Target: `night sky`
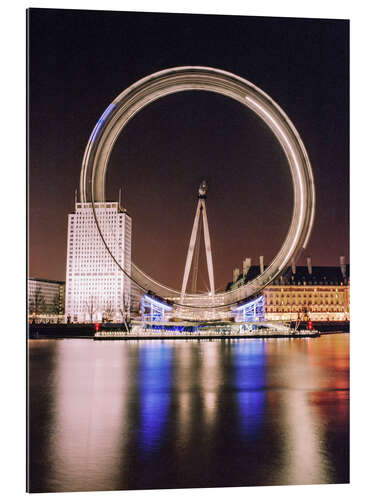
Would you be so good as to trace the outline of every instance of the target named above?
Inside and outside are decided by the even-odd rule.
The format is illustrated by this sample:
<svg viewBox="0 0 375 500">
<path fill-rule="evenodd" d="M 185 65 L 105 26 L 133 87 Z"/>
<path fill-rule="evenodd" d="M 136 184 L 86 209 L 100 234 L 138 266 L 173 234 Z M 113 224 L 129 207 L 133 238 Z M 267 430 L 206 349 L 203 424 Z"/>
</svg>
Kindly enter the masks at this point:
<svg viewBox="0 0 375 500">
<path fill-rule="evenodd" d="M 175 66 L 192 65 L 211 66 L 232 72 L 254 83 L 271 96 L 285 111 L 297 128 L 308 151 L 316 182 L 317 204 L 315 223 L 308 250 L 314 265 L 338 265 L 340 255 L 349 256 L 349 49 L 349 25 L 348 21 L 249 17 L 30 9 L 29 14 L 29 103 L 30 107 L 29 162 L 29 276 L 65 280 L 67 217 L 74 207 L 74 191 L 78 186 L 83 153 L 93 127 L 109 103 L 126 87 L 150 73 Z M 120 186 L 125 194 L 125 204 L 133 220 L 133 260 L 145 271 L 164 283 L 180 289 L 188 244 L 197 202 L 197 186 L 205 178 L 208 182 L 207 210 L 211 236 L 216 288 L 223 288 L 231 278 L 233 267 L 241 267 L 243 258 L 251 257 L 254 264 L 259 264 L 259 255 L 264 255 L 266 264 L 276 255 L 291 221 L 293 196 L 289 169 L 279 144 L 261 120 L 240 104 L 225 97 L 206 92 L 183 92 L 156 101 L 138 114 L 123 131 L 113 150 L 107 175 L 107 199 L 115 199 Z M 202 270 L 197 289 L 207 290 L 208 284 L 204 260 Z"/>
</svg>

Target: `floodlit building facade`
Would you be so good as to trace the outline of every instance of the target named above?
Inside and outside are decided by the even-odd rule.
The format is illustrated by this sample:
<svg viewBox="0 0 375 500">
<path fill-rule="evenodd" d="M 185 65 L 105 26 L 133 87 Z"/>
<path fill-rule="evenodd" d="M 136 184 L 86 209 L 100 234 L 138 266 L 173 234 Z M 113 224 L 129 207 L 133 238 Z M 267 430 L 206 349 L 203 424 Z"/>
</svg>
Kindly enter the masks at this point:
<svg viewBox="0 0 375 500">
<path fill-rule="evenodd" d="M 53 280 L 36 278 L 29 277 L 28 280 L 28 316 L 30 321 L 41 322 L 58 322 L 63 320 L 64 316 L 65 286 L 65 282 Z"/>
<path fill-rule="evenodd" d="M 344 265 L 341 257 L 339 266 L 326 266 L 312 267 L 310 258 L 308 258 L 307 266 L 293 266 L 263 290 L 264 304 L 264 320 L 281 320 L 292 321 L 301 320 L 324 321 L 350 321 L 350 303 L 349 299 L 350 293 L 349 265 Z M 228 284 L 227 289 L 236 288 L 253 279 L 261 273 L 262 260 L 261 265 L 244 268 L 245 272 L 241 274 L 238 269 L 234 269 L 234 281 Z"/>
<path fill-rule="evenodd" d="M 131 293 L 131 281 L 116 264 L 110 255 L 100 235 L 95 219 L 91 203 L 75 203 L 75 213 L 69 214 L 68 225 L 66 279 L 65 318 L 66 322 L 83 322 L 122 321 L 125 309 L 130 308 Z M 125 209 L 117 202 L 107 202 L 103 203 L 95 203 L 95 213 L 104 238 L 111 252 L 123 269 L 130 275 L 131 269 L 131 253 L 132 219 Z"/>
</svg>

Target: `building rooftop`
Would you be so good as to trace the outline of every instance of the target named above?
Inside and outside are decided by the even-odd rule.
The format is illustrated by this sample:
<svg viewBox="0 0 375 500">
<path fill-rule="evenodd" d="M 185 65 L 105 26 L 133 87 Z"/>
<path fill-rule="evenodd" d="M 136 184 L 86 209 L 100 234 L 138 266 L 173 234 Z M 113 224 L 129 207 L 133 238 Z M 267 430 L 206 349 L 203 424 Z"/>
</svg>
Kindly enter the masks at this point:
<svg viewBox="0 0 375 500">
<path fill-rule="evenodd" d="M 344 276 L 340 266 L 312 266 L 310 275 L 308 266 L 296 266 L 294 274 L 291 266 L 280 276 L 269 285 L 267 286 L 278 285 L 276 286 L 285 285 L 346 285 L 349 283 L 350 275 L 350 265 L 348 264 L 344 266 L 345 270 Z M 229 290 L 233 287 L 239 286 L 248 282 L 256 278 L 260 273 L 260 265 L 251 266 L 244 279 L 242 273 L 240 273 L 236 281 L 228 283 L 226 290 Z M 264 269 L 268 268 L 265 264 Z"/>
<path fill-rule="evenodd" d="M 31 281 L 31 280 L 34 281 L 47 283 L 51 283 L 63 285 L 65 284 L 65 281 L 61 281 L 48 279 L 36 278 L 32 277 L 28 277 L 28 280 Z"/>
</svg>

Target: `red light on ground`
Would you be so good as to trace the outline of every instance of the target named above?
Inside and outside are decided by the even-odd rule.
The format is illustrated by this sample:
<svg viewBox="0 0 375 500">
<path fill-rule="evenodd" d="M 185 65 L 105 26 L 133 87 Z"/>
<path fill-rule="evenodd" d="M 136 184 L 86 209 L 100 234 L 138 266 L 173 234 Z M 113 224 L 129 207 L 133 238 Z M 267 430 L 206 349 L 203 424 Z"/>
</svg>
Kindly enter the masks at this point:
<svg viewBox="0 0 375 500">
<path fill-rule="evenodd" d="M 312 321 L 308 321 L 308 330 L 312 330 L 313 329 L 313 325 Z"/>
</svg>

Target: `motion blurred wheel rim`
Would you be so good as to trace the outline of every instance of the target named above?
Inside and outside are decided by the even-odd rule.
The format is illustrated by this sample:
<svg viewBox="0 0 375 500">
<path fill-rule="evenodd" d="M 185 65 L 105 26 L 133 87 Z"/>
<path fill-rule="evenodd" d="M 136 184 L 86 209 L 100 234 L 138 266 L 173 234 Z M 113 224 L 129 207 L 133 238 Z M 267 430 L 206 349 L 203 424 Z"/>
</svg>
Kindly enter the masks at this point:
<svg viewBox="0 0 375 500">
<path fill-rule="evenodd" d="M 282 147 L 288 162 L 292 178 L 294 197 L 294 202 L 292 218 L 286 237 L 279 251 L 266 269 L 254 279 L 234 290 L 219 293 L 212 297 L 201 294 L 185 294 L 183 307 L 202 309 L 216 309 L 233 305 L 257 294 L 266 286 L 279 276 L 292 261 L 297 259 L 299 253 L 305 249 L 309 240 L 314 220 L 315 204 L 315 191 L 313 175 L 309 159 L 303 143 L 293 123 L 275 101 L 252 83 L 236 75 L 219 69 L 206 67 L 184 66 L 156 72 L 140 80 L 126 89 L 108 106 L 94 128 L 87 144 L 81 168 L 80 189 L 81 203 L 92 203 L 94 216 L 100 235 L 109 253 L 116 264 L 135 284 L 145 291 L 151 291 L 160 297 L 174 297 L 174 305 L 178 305 L 179 292 L 153 279 L 132 262 L 130 276 L 119 263 L 106 242 L 96 216 L 95 203 L 105 203 L 105 179 L 110 155 L 118 136 L 125 126 L 140 110 L 161 97 L 183 91 L 199 90 L 212 92 L 226 96 L 236 100 L 257 114 L 270 129 Z"/>
</svg>

